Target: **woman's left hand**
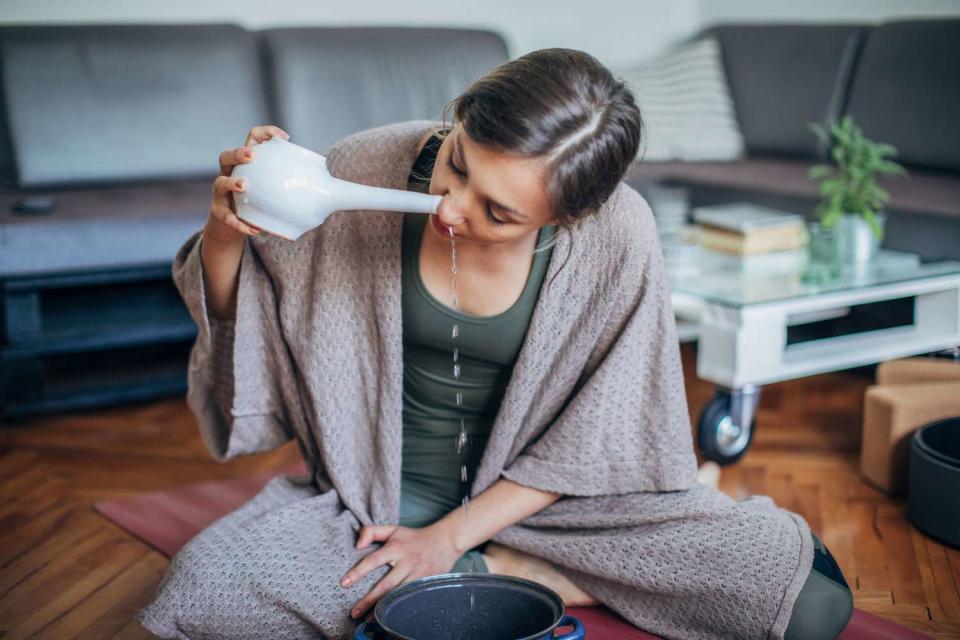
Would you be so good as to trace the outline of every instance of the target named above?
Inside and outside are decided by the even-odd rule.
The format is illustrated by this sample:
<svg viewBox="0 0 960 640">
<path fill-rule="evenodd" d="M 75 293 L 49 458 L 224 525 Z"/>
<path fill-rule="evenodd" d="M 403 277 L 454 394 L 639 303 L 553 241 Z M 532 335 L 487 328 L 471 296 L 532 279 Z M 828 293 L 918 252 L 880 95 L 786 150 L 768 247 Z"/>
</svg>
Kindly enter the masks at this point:
<svg viewBox="0 0 960 640">
<path fill-rule="evenodd" d="M 455 546 L 453 538 L 445 529 L 435 524 L 421 528 L 411 528 L 395 525 L 373 525 L 363 527 L 359 532 L 356 548 L 361 549 L 376 541 L 384 542 L 381 548 L 367 555 L 342 577 L 340 584 L 344 587 L 357 583 L 363 576 L 385 563 L 393 567 L 356 605 L 350 614 L 357 620 L 386 593 L 398 585 L 423 577 L 449 572 L 461 555 Z"/>
</svg>

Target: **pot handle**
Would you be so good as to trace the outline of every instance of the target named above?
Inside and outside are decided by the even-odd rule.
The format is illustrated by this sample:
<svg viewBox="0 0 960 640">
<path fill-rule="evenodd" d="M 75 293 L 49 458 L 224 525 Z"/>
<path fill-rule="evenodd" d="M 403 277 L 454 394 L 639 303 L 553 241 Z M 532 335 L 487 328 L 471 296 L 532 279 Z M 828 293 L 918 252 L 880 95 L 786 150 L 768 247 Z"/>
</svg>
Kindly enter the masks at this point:
<svg viewBox="0 0 960 640">
<path fill-rule="evenodd" d="M 586 637 L 585 630 L 581 622 L 576 618 L 566 614 L 560 621 L 557 626 L 572 626 L 575 628 L 571 632 L 558 636 L 552 636 L 553 640 L 582 640 Z"/>
<path fill-rule="evenodd" d="M 354 640 L 375 640 L 380 636 L 376 635 L 384 629 L 376 622 L 364 622 L 359 625 L 355 631 Z M 368 637 L 367 632 L 368 630 L 375 635 Z"/>
</svg>

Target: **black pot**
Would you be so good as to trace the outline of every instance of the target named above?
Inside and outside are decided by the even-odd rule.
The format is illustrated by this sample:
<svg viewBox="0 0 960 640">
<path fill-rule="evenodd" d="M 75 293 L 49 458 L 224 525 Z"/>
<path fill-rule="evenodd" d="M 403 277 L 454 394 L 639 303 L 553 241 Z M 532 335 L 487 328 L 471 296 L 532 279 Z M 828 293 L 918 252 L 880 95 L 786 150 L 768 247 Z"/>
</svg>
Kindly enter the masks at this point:
<svg viewBox="0 0 960 640">
<path fill-rule="evenodd" d="M 953 547 L 960 547 L 960 416 L 932 423 L 916 431 L 912 439 L 909 475 L 908 517 L 919 530 Z"/>
<path fill-rule="evenodd" d="M 374 622 L 359 624 L 354 640 L 535 640 L 545 638 L 553 640 L 584 640 L 585 629 L 575 617 L 564 615 L 564 605 L 559 595 L 550 588 L 532 581 L 505 575 L 481 573 L 448 573 L 418 579 L 395 588 L 381 598 L 374 609 Z M 558 636 L 554 635 L 556 627 L 573 625 L 574 631 Z"/>
</svg>

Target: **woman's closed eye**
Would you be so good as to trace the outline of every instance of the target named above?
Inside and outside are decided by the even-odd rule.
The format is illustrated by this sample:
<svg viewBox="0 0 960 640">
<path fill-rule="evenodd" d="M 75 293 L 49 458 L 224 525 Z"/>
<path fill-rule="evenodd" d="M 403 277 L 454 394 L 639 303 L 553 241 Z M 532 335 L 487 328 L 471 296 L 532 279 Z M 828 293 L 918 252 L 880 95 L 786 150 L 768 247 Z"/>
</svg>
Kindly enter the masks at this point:
<svg viewBox="0 0 960 640">
<path fill-rule="evenodd" d="M 452 153 L 446 157 L 446 163 L 451 171 L 462 178 L 466 178 L 467 174 L 459 169 L 452 161 Z M 489 202 L 485 208 L 486 217 L 496 225 L 506 224 L 508 221 L 497 218 L 493 213 L 489 204 Z"/>
</svg>

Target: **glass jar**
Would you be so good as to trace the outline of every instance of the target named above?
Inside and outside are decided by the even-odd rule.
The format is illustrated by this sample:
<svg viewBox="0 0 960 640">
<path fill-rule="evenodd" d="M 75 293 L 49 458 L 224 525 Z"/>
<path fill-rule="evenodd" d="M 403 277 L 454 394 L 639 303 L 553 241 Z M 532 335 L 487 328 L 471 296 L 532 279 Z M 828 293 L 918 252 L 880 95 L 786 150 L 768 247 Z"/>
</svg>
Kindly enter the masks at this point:
<svg viewBox="0 0 960 640">
<path fill-rule="evenodd" d="M 842 247 L 842 235 L 839 228 L 835 226 L 824 226 L 821 222 L 812 221 L 807 224 L 808 240 L 808 260 L 802 279 L 803 283 L 816 285 L 828 283 L 837 279 L 841 275 L 843 258 Z"/>
</svg>

